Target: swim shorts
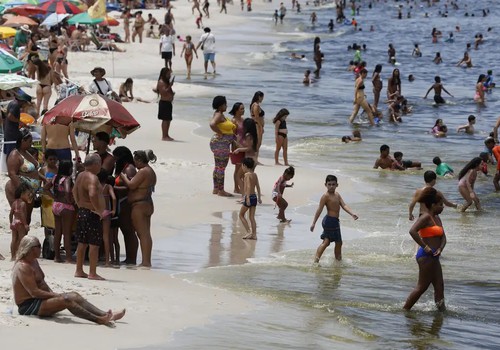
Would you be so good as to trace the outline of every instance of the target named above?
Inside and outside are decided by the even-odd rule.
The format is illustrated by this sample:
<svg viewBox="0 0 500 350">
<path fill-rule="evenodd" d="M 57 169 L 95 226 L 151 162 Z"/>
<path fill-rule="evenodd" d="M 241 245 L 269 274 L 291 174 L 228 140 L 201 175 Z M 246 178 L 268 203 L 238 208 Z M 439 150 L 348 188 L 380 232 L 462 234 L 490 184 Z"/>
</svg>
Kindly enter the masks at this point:
<svg viewBox="0 0 500 350">
<path fill-rule="evenodd" d="M 323 233 L 320 238 L 324 240 L 324 239 L 328 239 L 331 242 L 342 242 L 341 232 L 340 227 L 340 223 L 338 218 L 326 215 L 323 219 L 322 223 L 323 229 Z"/>
<path fill-rule="evenodd" d="M 173 102 L 160 100 L 159 102 L 158 119 L 167 121 L 171 121 L 172 119 L 172 114 L 173 108 L 172 103 Z"/>
<path fill-rule="evenodd" d="M 402 161 L 403 167 L 407 168 L 412 167 L 413 163 L 411 160 L 404 160 Z"/>
<path fill-rule="evenodd" d="M 30 298 L 25 301 L 19 305 L 18 306 L 18 311 L 20 315 L 28 315 L 26 316 L 38 315 L 39 310 L 41 306 L 41 304 L 43 300 L 42 299 L 34 298 Z"/>
<path fill-rule="evenodd" d="M 434 95 L 434 100 L 436 104 L 444 104 L 446 103 L 444 99 L 443 100 L 442 96 L 438 95 Z"/>
<path fill-rule="evenodd" d="M 172 58 L 172 52 L 162 52 L 162 59 L 171 60 Z"/>
<path fill-rule="evenodd" d="M 98 246 L 99 246 L 103 243 L 102 222 L 100 216 L 96 214 L 90 210 L 86 208 L 79 208 L 78 211 L 76 231 L 76 235 L 78 243 L 88 244 Z"/>
<path fill-rule="evenodd" d="M 209 61 L 214 62 L 215 60 L 215 53 L 204 53 L 204 61 L 207 62 Z"/>
<path fill-rule="evenodd" d="M 249 198 L 250 205 L 247 205 L 247 202 L 246 197 L 243 204 L 244 206 L 249 208 L 252 207 L 256 207 L 257 205 L 257 196 L 254 194 L 252 194 L 248 196 Z"/>
</svg>

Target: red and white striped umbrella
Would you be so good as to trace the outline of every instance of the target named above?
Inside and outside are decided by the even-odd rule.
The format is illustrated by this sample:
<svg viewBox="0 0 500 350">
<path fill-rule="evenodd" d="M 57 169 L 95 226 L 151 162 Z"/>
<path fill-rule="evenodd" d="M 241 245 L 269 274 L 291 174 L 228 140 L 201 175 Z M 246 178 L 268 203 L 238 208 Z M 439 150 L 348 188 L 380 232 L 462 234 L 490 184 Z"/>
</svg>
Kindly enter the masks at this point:
<svg viewBox="0 0 500 350">
<path fill-rule="evenodd" d="M 42 9 L 49 13 L 66 14 L 64 13 L 73 14 L 77 14 L 82 12 L 82 10 L 80 9 L 75 5 L 69 1 L 61 0 L 49 0 L 38 6 Z"/>
<path fill-rule="evenodd" d="M 43 118 L 42 124 L 60 124 L 67 125 L 73 121 L 76 129 L 91 133 L 104 125 L 108 125 L 114 128 L 124 137 L 139 128 L 141 126 L 122 104 L 98 94 L 91 94 L 89 95 L 77 95 L 71 96 L 63 100 L 46 113 Z"/>
</svg>

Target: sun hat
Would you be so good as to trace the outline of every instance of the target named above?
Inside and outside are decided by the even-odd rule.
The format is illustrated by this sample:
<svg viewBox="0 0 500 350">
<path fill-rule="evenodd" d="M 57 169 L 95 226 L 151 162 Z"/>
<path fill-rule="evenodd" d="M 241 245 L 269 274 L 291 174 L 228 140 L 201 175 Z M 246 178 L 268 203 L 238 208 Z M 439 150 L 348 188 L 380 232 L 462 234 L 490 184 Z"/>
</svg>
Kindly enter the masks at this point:
<svg viewBox="0 0 500 350">
<path fill-rule="evenodd" d="M 94 69 L 90 71 L 90 73 L 93 77 L 96 71 L 101 71 L 103 74 L 104 75 L 106 74 L 106 70 L 104 68 L 100 67 L 95 67 Z"/>
<path fill-rule="evenodd" d="M 30 30 L 28 25 L 24 24 L 26 25 L 22 25 L 19 29 L 23 31 L 31 34 L 31 30 Z"/>
</svg>

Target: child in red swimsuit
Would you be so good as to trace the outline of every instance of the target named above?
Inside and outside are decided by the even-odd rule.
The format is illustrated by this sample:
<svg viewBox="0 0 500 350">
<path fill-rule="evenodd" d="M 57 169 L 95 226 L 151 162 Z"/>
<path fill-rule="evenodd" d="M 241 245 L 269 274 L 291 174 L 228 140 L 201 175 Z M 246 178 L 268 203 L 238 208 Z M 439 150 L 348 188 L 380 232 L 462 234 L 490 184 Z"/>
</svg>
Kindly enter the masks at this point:
<svg viewBox="0 0 500 350">
<path fill-rule="evenodd" d="M 29 225 L 27 221 L 27 204 L 31 203 L 33 199 L 33 193 L 31 187 L 26 183 L 22 182 L 15 190 L 15 200 L 12 204 L 9 219 L 12 232 L 11 251 L 11 260 L 15 260 L 20 241 L 26 235 L 29 230 Z"/>
</svg>

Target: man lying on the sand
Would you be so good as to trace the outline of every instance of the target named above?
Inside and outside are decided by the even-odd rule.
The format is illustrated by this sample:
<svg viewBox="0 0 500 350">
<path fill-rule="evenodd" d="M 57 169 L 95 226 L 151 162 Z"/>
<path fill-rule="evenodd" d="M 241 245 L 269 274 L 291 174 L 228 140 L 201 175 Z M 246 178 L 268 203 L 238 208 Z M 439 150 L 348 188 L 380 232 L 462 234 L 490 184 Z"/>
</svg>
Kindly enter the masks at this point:
<svg viewBox="0 0 500 350">
<path fill-rule="evenodd" d="M 41 246 L 39 240 L 33 236 L 25 236 L 21 241 L 18 249 L 12 277 L 14 298 L 20 315 L 36 315 L 42 317 L 52 316 L 58 312 L 67 309 L 75 316 L 100 324 L 110 326 L 114 325 L 113 321 L 121 319 L 125 314 L 125 309 L 115 313 L 110 310 L 106 312 L 99 309 L 85 300 L 82 296 L 75 292 L 64 293 L 60 294 L 53 292 L 46 283 L 44 279 L 45 276 L 39 265 L 37 260 L 41 251 Z"/>
</svg>

